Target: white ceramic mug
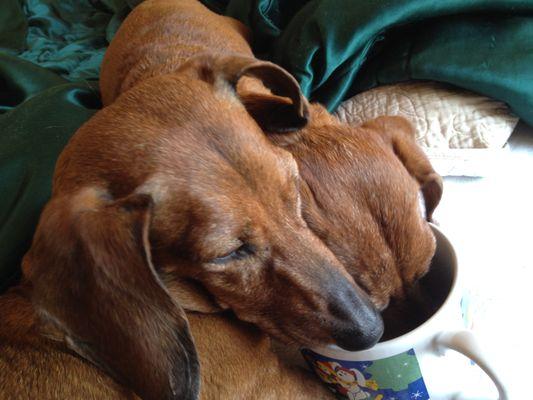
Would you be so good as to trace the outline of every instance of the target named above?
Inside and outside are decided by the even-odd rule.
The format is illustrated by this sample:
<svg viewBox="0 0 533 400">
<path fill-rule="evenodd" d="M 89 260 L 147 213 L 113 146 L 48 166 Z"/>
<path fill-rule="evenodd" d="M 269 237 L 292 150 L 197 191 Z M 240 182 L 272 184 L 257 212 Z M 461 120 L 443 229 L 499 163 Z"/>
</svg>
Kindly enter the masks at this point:
<svg viewBox="0 0 533 400">
<path fill-rule="evenodd" d="M 476 369 L 480 367 L 490 377 L 497 389 L 500 400 L 508 400 L 507 390 L 477 343 L 471 331 L 464 328 L 461 307 L 462 292 L 458 284 L 458 267 L 456 255 L 450 242 L 437 227 L 432 226 L 437 242 L 437 248 L 428 276 L 431 280 L 436 296 L 441 296 L 441 307 L 425 322 L 408 333 L 390 340 L 382 342 L 367 350 L 354 352 L 345 351 L 335 346 L 313 349 L 302 349 L 302 353 L 308 364 L 329 387 L 332 391 L 350 400 L 428 400 L 470 399 L 464 395 L 459 376 L 465 376 L 467 369 Z"/>
</svg>

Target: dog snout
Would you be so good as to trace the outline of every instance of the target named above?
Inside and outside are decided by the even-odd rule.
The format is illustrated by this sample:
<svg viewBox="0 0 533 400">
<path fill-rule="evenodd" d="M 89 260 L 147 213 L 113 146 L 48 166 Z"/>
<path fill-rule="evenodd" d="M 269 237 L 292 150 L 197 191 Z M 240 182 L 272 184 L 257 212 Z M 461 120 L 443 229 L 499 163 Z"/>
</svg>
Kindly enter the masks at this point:
<svg viewBox="0 0 533 400">
<path fill-rule="evenodd" d="M 328 310 L 335 320 L 332 335 L 337 345 L 346 350 L 353 351 L 362 350 L 371 347 L 377 343 L 383 334 L 384 330 L 384 326 L 382 318 L 379 312 L 370 301 L 365 293 L 359 288 L 354 286 L 347 281 L 338 281 L 335 290 L 329 300 L 328 306 Z"/>
</svg>

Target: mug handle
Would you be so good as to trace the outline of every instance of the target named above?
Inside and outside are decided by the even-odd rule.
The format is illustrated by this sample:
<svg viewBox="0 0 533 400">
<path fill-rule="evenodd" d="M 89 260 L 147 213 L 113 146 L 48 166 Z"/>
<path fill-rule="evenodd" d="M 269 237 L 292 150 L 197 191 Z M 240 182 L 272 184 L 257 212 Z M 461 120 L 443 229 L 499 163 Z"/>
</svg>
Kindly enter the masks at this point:
<svg viewBox="0 0 533 400">
<path fill-rule="evenodd" d="M 488 375 L 495 385 L 499 394 L 498 400 L 508 400 L 509 398 L 507 389 L 500 379 L 487 358 L 483 355 L 484 353 L 479 345 L 477 340 L 472 332 L 468 330 L 441 332 L 435 339 L 436 348 L 439 354 L 443 355 L 446 349 L 451 349 L 456 351 L 471 359 L 473 361 Z"/>
</svg>

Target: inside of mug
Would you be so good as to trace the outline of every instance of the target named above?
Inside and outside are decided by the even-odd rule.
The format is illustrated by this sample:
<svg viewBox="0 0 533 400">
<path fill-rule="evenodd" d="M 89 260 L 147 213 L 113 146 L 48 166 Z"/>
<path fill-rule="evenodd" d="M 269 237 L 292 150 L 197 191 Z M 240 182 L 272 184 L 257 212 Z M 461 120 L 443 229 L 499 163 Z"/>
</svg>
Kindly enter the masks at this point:
<svg viewBox="0 0 533 400">
<path fill-rule="evenodd" d="M 435 255 L 432 260 L 427 274 L 421 279 L 411 291 L 405 301 L 398 302 L 392 301 L 387 309 L 382 313 L 385 324 L 385 331 L 381 341 L 390 340 L 405 334 L 416 328 L 426 321 L 438 311 L 444 303 L 452 289 L 456 272 L 453 263 L 452 249 L 447 241 L 440 232 L 434 230 L 437 243 Z"/>
</svg>

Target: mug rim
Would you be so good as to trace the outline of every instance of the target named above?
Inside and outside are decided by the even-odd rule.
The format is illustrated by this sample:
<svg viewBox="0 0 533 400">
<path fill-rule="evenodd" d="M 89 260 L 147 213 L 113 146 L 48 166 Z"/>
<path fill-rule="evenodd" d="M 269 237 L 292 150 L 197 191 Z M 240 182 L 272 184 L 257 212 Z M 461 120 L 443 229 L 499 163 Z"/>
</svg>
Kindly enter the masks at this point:
<svg viewBox="0 0 533 400">
<path fill-rule="evenodd" d="M 329 356 L 341 359 L 356 355 L 358 358 L 366 356 L 372 358 L 371 354 L 376 353 L 386 353 L 392 349 L 398 349 L 399 347 L 412 348 L 416 346 L 415 342 L 417 337 L 438 319 L 449 306 L 456 296 L 458 288 L 458 281 L 459 271 L 456 251 L 448 237 L 434 224 L 430 222 L 429 224 L 434 233 L 436 239 L 438 243 L 438 235 L 440 235 L 442 240 L 449 251 L 450 265 L 453 275 L 449 292 L 440 306 L 434 314 L 421 324 L 412 330 L 397 337 L 378 343 L 372 347 L 364 350 L 356 351 L 347 351 L 335 345 L 330 345 L 317 348 L 310 348 L 310 350 L 320 355 Z M 426 335 L 429 339 L 432 335 Z"/>
</svg>

